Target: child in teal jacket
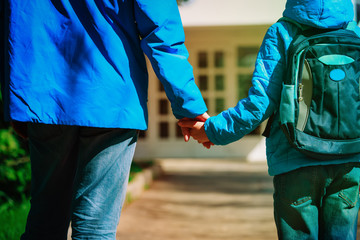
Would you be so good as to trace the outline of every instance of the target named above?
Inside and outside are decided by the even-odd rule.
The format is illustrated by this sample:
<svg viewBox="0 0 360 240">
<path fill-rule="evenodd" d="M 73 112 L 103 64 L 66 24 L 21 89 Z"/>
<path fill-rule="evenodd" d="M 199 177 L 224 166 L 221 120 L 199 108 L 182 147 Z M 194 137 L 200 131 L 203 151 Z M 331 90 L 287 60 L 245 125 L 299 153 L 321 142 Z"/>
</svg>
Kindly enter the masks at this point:
<svg viewBox="0 0 360 240">
<path fill-rule="evenodd" d="M 264 39 L 257 58 L 252 80 L 252 85 L 247 98 L 241 99 L 235 107 L 227 109 L 218 115 L 210 118 L 205 123 L 199 122 L 179 122 L 180 126 L 192 128 L 190 132 L 194 139 L 202 143 L 210 142 L 216 145 L 224 145 L 238 140 L 253 130 L 275 112 L 274 122 L 271 126 L 270 134 L 266 141 L 266 150 L 269 174 L 274 176 L 274 184 L 275 190 L 274 197 L 275 219 L 280 239 L 356 239 L 356 234 L 360 171 L 359 167 L 360 155 L 345 158 L 321 161 L 309 157 L 291 147 L 284 134 L 279 127 L 279 115 L 278 111 L 283 80 L 287 59 L 287 50 L 292 40 L 299 30 L 295 25 L 288 22 L 281 21 L 272 25 L 268 30 Z M 321 29 L 335 29 L 342 28 L 348 24 L 353 25 L 353 29 L 359 36 L 359 30 L 353 20 L 353 6 L 351 0 L 288 0 L 283 15 L 303 25 Z"/>
</svg>

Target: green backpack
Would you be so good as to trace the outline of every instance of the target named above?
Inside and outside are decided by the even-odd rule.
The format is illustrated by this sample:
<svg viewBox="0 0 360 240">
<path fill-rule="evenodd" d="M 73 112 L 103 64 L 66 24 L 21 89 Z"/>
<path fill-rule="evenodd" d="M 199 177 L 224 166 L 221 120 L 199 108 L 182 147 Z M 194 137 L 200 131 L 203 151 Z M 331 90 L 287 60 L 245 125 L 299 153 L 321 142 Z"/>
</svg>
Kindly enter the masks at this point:
<svg viewBox="0 0 360 240">
<path fill-rule="evenodd" d="M 360 88 L 359 84 L 360 74 L 360 39 L 355 32 L 349 29 L 323 30 L 311 28 L 305 29 L 299 24 L 288 18 L 283 18 L 279 21 L 289 21 L 301 28 L 300 34 L 296 36 L 289 47 L 287 72 L 284 79 L 280 105 L 280 126 L 292 146 L 304 153 L 312 157 L 324 160 L 338 158 L 360 153 Z"/>
</svg>

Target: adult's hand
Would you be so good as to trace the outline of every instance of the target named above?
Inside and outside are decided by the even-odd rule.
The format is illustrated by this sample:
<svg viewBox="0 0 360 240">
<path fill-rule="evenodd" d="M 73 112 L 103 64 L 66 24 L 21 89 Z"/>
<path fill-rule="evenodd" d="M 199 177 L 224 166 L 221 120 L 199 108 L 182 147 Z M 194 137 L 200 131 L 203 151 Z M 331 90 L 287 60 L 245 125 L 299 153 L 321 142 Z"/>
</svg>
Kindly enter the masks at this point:
<svg viewBox="0 0 360 240">
<path fill-rule="evenodd" d="M 210 142 L 210 141 L 207 136 L 204 127 L 204 122 L 195 120 L 183 120 L 178 123 L 181 128 L 183 128 L 187 129 L 188 133 L 189 134 L 196 140 L 200 143 L 203 143 Z"/>
<path fill-rule="evenodd" d="M 204 122 L 210 117 L 207 112 L 206 112 L 201 115 L 198 116 L 194 119 L 187 118 L 183 118 L 178 122 L 191 121 L 195 120 L 199 121 Z M 188 142 L 190 139 L 190 128 L 186 127 L 181 127 L 180 123 L 179 125 L 181 128 L 182 133 L 184 137 L 185 142 Z"/>
</svg>

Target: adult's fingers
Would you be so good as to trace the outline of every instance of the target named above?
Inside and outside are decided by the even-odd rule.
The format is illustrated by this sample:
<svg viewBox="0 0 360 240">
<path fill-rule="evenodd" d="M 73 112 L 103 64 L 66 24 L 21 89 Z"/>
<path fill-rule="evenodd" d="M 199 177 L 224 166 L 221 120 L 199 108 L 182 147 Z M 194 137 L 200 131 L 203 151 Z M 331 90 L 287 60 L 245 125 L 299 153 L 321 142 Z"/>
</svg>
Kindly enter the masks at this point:
<svg viewBox="0 0 360 240">
<path fill-rule="evenodd" d="M 199 121 L 179 121 L 178 124 L 180 127 L 185 128 L 190 128 L 199 127 L 204 123 L 200 123 Z"/>
</svg>

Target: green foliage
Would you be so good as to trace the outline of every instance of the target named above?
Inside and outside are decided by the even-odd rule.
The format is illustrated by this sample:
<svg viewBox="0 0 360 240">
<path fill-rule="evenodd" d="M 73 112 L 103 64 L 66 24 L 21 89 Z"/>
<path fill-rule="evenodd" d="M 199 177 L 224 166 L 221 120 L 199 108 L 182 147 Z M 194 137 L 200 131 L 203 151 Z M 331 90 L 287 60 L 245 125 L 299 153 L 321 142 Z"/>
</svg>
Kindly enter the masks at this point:
<svg viewBox="0 0 360 240">
<path fill-rule="evenodd" d="M 133 161 L 131 165 L 129 180 L 130 183 L 134 178 L 136 174 L 140 172 L 144 169 L 149 167 L 153 165 L 153 163 L 152 161 L 146 162 L 137 162 Z"/>
<path fill-rule="evenodd" d="M 30 187 L 31 174 L 30 169 L 30 164 L 29 160 L 27 156 L 27 151 L 21 146 L 20 141 L 15 134 L 11 128 L 6 129 L 0 129 L 0 214 L 7 209 L 12 206 L 17 202 L 21 201 L 29 195 Z"/>
<path fill-rule="evenodd" d="M 0 129 L 0 158 L 1 160 L 6 159 L 15 159 L 24 155 L 25 154 L 25 150 L 20 148 L 20 145 L 18 140 L 15 136 L 12 130 L 13 129 Z"/>
<path fill-rule="evenodd" d="M 134 178 L 136 174 L 137 173 L 138 173 L 142 171 L 142 167 L 140 165 L 133 161 L 131 165 L 129 178 L 129 182 L 131 182 Z"/>
<path fill-rule="evenodd" d="M 24 232 L 26 222 L 26 218 L 30 207 L 29 201 L 24 199 L 29 195 L 30 171 L 30 163 L 26 159 L 27 152 L 23 145 L 14 132 L 10 127 L 9 123 L 4 121 L 3 117 L 3 107 L 1 93 L 0 95 L 0 224 L 0 239 L 12 240 L 16 240 L 20 239 L 20 235 Z"/>
<path fill-rule="evenodd" d="M 7 209 L 7 211 L 0 211 L 0 239 L 13 240 L 18 240 L 25 229 L 26 220 L 30 207 L 30 202 L 27 200 L 20 203 L 17 203 Z"/>
</svg>

